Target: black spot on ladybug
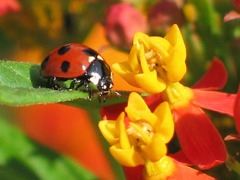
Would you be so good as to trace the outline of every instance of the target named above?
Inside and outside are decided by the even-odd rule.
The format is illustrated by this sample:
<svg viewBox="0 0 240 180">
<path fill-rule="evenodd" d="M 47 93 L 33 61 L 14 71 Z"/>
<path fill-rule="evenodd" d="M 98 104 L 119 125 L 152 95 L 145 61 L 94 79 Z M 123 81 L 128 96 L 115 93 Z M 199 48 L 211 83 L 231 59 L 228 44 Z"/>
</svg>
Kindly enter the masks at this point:
<svg viewBox="0 0 240 180">
<path fill-rule="evenodd" d="M 65 74 L 68 70 L 70 66 L 70 63 L 67 61 L 63 61 L 61 67 L 62 72 L 65 72 Z"/>
<path fill-rule="evenodd" d="M 71 46 L 69 45 L 65 46 L 64 46 L 59 49 L 58 52 L 59 55 L 63 55 L 68 51 L 70 50 Z"/>
<path fill-rule="evenodd" d="M 49 57 L 48 55 L 44 60 L 41 65 L 41 68 L 44 69 L 48 62 L 50 58 Z"/>
<path fill-rule="evenodd" d="M 84 49 L 83 51 L 86 55 L 91 56 L 97 57 L 98 53 L 92 49 L 90 48 L 86 48 L 88 49 Z"/>
</svg>

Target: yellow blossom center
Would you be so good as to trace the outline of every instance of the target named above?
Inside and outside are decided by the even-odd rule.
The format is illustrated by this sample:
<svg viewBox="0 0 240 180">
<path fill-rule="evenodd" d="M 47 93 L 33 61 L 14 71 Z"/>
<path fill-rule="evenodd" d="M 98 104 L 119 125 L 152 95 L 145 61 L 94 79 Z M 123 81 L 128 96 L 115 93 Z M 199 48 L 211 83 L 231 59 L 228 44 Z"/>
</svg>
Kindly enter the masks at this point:
<svg viewBox="0 0 240 180">
<path fill-rule="evenodd" d="M 149 39 L 144 41 L 140 39 L 138 41 L 138 47 L 137 45 L 139 51 L 138 58 L 140 62 L 138 63 L 141 64 L 141 68 L 143 73 L 145 73 L 156 70 L 158 76 L 166 81 L 168 80 L 167 77 L 167 73 L 165 69 L 164 70 L 164 65 L 166 65 L 166 59 L 169 55 L 168 50 L 171 46 L 164 38 L 158 37 L 154 37 L 150 38 L 147 38 Z"/>
<path fill-rule="evenodd" d="M 175 109 L 178 108 L 183 107 L 189 104 L 189 101 L 193 98 L 193 94 L 191 90 L 191 89 L 188 88 L 184 86 L 178 82 L 176 83 L 169 83 L 166 88 L 163 92 L 163 100 L 168 101 L 170 105 L 171 109 Z"/>
<path fill-rule="evenodd" d="M 143 121 L 138 121 L 134 123 L 132 122 L 130 122 L 128 129 L 127 127 L 127 132 L 130 142 L 135 148 L 138 151 L 140 151 L 142 145 L 148 145 L 150 143 L 152 135 L 154 134 L 153 129 L 151 125 Z"/>
</svg>

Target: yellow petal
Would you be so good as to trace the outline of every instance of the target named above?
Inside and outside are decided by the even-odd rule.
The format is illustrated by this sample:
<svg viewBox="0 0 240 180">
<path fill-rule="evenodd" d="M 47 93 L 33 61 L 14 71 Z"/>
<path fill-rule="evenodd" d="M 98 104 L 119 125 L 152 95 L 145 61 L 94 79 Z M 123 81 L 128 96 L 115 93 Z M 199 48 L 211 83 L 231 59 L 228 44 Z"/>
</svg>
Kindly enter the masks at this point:
<svg viewBox="0 0 240 180">
<path fill-rule="evenodd" d="M 153 162 L 159 161 L 165 154 L 166 156 L 167 151 L 167 147 L 166 147 L 165 143 L 163 143 L 162 139 L 162 135 L 158 133 L 155 133 L 152 138 L 151 143 L 147 145 L 142 145 L 141 149 L 144 154 L 145 158 Z"/>
<path fill-rule="evenodd" d="M 157 132 L 162 135 L 162 140 L 164 143 L 168 143 L 172 138 L 174 134 L 174 124 L 172 115 L 168 102 L 163 102 L 155 109 L 154 114 L 158 117 L 158 121 L 156 123 L 154 127 L 155 127 L 156 132 Z"/>
<path fill-rule="evenodd" d="M 149 40 L 149 36 L 144 33 L 140 32 L 136 32 L 134 35 L 133 40 L 133 45 L 137 45 L 137 47 L 138 51 L 140 47 L 140 43 L 143 43 L 146 48 L 149 49 L 150 47 Z"/>
<path fill-rule="evenodd" d="M 167 72 L 167 78 L 169 82 L 173 83 L 178 82 L 183 78 L 186 73 L 187 69 L 185 62 L 183 63 L 178 62 L 177 64 L 177 59 L 181 59 L 177 53 L 175 53 L 170 57 L 169 58 L 169 59 L 173 59 L 172 63 L 168 63 L 164 68 Z M 174 60 L 176 63 L 173 62 Z"/>
<path fill-rule="evenodd" d="M 109 150 L 112 155 L 117 161 L 118 162 L 122 165 L 128 167 L 134 167 L 139 165 L 144 164 L 144 160 L 139 152 L 136 151 L 133 146 L 131 148 L 125 149 L 120 148 L 120 145 L 118 144 L 116 145 L 111 146 Z"/>
<path fill-rule="evenodd" d="M 134 76 L 134 78 L 136 82 L 142 89 L 148 93 L 153 94 L 162 92 L 166 87 L 166 83 L 161 79 L 157 77 L 157 73 L 155 70 L 144 74 L 138 74 Z"/>
<path fill-rule="evenodd" d="M 138 93 L 134 92 L 132 92 L 129 96 L 127 107 L 132 108 L 137 110 L 135 111 L 146 111 L 150 112 L 150 111 L 147 105 L 143 99 Z"/>
<path fill-rule="evenodd" d="M 150 43 L 153 48 L 159 53 L 163 56 L 165 57 L 168 56 L 168 52 L 167 52 L 168 50 L 171 46 L 171 44 L 165 39 L 161 37 L 155 36 L 148 38 L 150 39 Z"/>
<path fill-rule="evenodd" d="M 132 121 L 143 120 L 152 124 L 154 122 L 158 119 L 157 118 L 150 110 L 141 96 L 137 93 L 136 92 L 132 92 L 129 96 L 128 104 L 126 108 L 125 107 L 125 112 L 126 112 L 128 116 Z"/>
<path fill-rule="evenodd" d="M 140 62 L 142 71 L 144 74 L 147 73 L 151 72 L 150 71 L 148 67 L 147 60 L 146 61 L 144 46 L 141 44 L 140 43 L 139 58 Z"/>
<path fill-rule="evenodd" d="M 164 38 L 169 41 L 172 46 L 175 47 L 176 47 L 176 46 L 180 48 L 180 46 L 183 51 L 185 49 L 185 45 L 183 40 L 181 32 L 179 28 L 175 23 L 174 25 L 172 25 L 170 29 L 168 31 L 165 37 Z"/>
<path fill-rule="evenodd" d="M 127 61 L 119 63 L 117 63 L 113 64 L 112 67 L 113 71 L 117 72 L 119 75 L 131 85 L 136 87 L 140 87 L 136 82 L 134 76 L 138 73 L 136 72 L 132 72 L 132 71 Z"/>
<path fill-rule="evenodd" d="M 180 30 L 176 24 L 174 24 L 170 29 L 167 34 L 166 33 L 165 39 L 169 41 L 172 46 L 169 50 L 169 55 L 170 55 L 167 60 L 168 62 L 164 67 L 164 69 L 168 72 L 167 75 L 169 81 L 172 82 L 177 82 L 181 80 L 185 74 L 186 72 L 186 66 L 185 62 L 186 58 L 186 48 Z"/>
<path fill-rule="evenodd" d="M 115 144 L 120 141 L 119 140 L 119 139 L 116 133 L 115 124 L 116 126 L 116 121 L 110 120 L 101 120 L 100 122 L 99 120 L 98 126 L 101 132 L 104 137 L 109 143 L 110 144 Z"/>
<path fill-rule="evenodd" d="M 124 119 L 125 119 L 125 114 L 123 111 L 118 117 L 116 121 L 116 131 L 119 132 L 119 141 L 122 149 L 127 149 L 131 147 L 128 137 L 126 130 Z"/>
<path fill-rule="evenodd" d="M 137 45 L 133 45 L 130 51 L 128 62 L 131 69 L 131 71 L 135 72 L 139 72 L 141 70 L 139 62 L 137 56 Z"/>
</svg>

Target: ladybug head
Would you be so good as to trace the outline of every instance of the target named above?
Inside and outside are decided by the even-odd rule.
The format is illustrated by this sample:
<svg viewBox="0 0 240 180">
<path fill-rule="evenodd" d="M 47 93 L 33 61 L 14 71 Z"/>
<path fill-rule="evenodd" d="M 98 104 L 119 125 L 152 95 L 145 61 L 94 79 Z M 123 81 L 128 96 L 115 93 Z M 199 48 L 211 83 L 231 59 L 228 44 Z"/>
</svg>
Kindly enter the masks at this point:
<svg viewBox="0 0 240 180">
<path fill-rule="evenodd" d="M 102 77 L 99 81 L 98 86 L 99 91 L 108 93 L 111 88 L 113 88 L 113 85 L 112 76 L 106 76 Z"/>
</svg>

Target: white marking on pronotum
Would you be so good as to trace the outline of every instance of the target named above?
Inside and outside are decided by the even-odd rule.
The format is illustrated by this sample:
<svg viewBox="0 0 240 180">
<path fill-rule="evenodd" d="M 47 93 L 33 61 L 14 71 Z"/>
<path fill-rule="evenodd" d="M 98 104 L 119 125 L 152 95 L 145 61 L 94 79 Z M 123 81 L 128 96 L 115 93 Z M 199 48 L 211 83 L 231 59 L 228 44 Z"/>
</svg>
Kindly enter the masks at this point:
<svg viewBox="0 0 240 180">
<path fill-rule="evenodd" d="M 88 79 L 90 80 L 89 81 L 93 83 L 94 85 L 98 85 L 100 78 L 101 78 L 98 73 L 92 73 L 92 77 Z"/>
<path fill-rule="evenodd" d="M 89 64 L 90 63 L 96 59 L 94 56 L 89 56 L 88 59 Z"/>
<path fill-rule="evenodd" d="M 86 70 L 86 66 L 82 65 L 82 69 L 85 71 Z"/>
<path fill-rule="evenodd" d="M 97 59 L 104 61 L 102 60 L 104 60 L 103 57 L 102 58 L 99 54 L 97 57 Z"/>
</svg>

